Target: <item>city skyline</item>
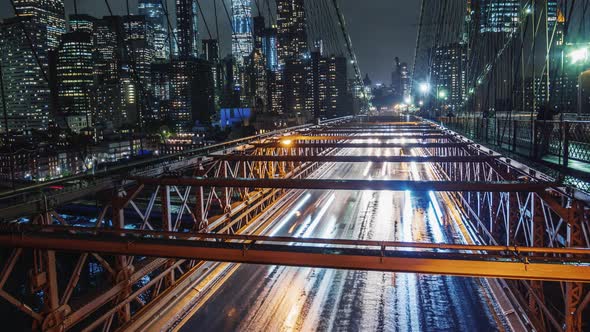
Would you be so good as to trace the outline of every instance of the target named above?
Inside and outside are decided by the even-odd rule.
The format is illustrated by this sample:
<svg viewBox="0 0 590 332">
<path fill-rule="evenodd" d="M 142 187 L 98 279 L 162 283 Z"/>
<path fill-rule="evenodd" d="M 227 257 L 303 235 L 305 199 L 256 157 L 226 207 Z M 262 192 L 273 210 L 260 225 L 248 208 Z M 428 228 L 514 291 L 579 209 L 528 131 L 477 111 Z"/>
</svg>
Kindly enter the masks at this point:
<svg viewBox="0 0 590 332">
<path fill-rule="evenodd" d="M 590 328 L 590 151 L 590 23 L 590 0 L 404 0 L 111 0 L 0 0 L 1 9 L 13 6 L 17 15 L 3 10 L 0 19 L 0 311 L 9 331 L 268 331 L 514 331 L 581 332 Z"/>
<path fill-rule="evenodd" d="M 362 8 L 357 7 L 355 0 L 341 0 L 340 4 L 357 57 L 363 75 L 368 74 L 375 83 L 389 83 L 394 64 L 394 60 L 396 56 L 412 67 L 416 39 L 420 5 L 420 1 L 400 1 L 376 0 L 363 4 Z M 221 38 L 220 51 L 223 56 L 231 52 L 231 28 L 227 21 L 223 7 L 218 4 L 219 28 Z M 96 2 L 88 0 L 77 0 L 78 13 L 91 15 L 99 18 L 109 14 L 104 2 Z M 212 2 L 202 0 L 201 4 L 213 37 L 215 38 L 214 8 Z M 119 1 L 111 1 L 110 5 L 115 15 L 126 15 L 125 2 Z M 9 9 L 0 13 L 0 19 L 13 16 L 9 0 L 0 0 L 0 7 Z M 175 24 L 176 18 L 174 12 L 175 0 L 167 0 L 172 24 Z M 208 39 L 208 35 L 204 26 L 203 22 L 199 22 L 199 39 Z M 66 15 L 74 14 L 73 0 L 65 0 Z M 129 5 L 131 14 L 138 14 L 138 0 L 131 0 Z M 252 16 L 257 16 L 256 1 L 252 1 Z M 228 10 L 231 10 L 230 2 L 226 1 Z M 366 38 L 367 34 L 374 37 Z"/>
</svg>

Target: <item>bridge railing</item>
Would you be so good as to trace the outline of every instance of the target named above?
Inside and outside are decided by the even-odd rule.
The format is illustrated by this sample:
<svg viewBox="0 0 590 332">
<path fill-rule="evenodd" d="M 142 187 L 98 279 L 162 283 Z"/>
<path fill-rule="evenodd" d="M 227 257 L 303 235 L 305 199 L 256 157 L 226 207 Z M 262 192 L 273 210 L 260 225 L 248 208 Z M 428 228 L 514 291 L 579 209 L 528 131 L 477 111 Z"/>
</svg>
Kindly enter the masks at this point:
<svg viewBox="0 0 590 332">
<path fill-rule="evenodd" d="M 565 167 L 571 167 L 574 161 L 579 166 L 587 166 L 590 171 L 590 121 L 569 120 L 559 121 L 553 121 L 522 119 L 512 119 L 469 117 L 442 117 L 438 119 L 441 124 L 450 129 L 458 132 L 473 140 L 494 145 L 534 160 L 544 160 Z"/>
</svg>

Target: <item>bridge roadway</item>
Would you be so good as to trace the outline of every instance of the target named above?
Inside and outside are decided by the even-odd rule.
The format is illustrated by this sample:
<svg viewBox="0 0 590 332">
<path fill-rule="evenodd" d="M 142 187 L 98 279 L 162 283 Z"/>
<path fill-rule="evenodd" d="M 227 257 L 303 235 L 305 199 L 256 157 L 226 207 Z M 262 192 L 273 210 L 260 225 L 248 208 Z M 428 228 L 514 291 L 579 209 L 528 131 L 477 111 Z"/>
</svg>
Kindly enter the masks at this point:
<svg viewBox="0 0 590 332">
<path fill-rule="evenodd" d="M 440 331 L 503 330 L 506 326 L 484 281 L 472 278 L 409 274 L 240 264 L 219 286 L 214 286 L 207 301 L 197 304 L 189 314 L 177 324 L 176 331 L 194 331 L 204 329 L 218 331 L 244 330 L 253 331 L 306 330 L 394 330 L 411 331 L 434 330 Z M 382 191 L 317 191 L 306 191 L 281 215 L 265 235 L 284 236 L 428 242 L 461 242 L 462 235 L 453 227 L 444 223 L 449 208 L 438 194 Z M 327 163 L 322 178 L 418 180 L 430 178 L 429 164 L 409 163 Z M 400 155 L 400 149 L 355 149 L 342 149 L 340 155 Z M 409 148 L 402 152 L 409 156 Z"/>
</svg>

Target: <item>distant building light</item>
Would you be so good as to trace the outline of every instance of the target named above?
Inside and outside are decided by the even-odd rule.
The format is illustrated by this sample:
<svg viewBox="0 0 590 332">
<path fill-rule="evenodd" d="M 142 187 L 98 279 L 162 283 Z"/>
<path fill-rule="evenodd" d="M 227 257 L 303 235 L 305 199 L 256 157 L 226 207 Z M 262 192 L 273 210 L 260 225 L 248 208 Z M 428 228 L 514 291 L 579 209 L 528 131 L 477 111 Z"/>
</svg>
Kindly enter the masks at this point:
<svg viewBox="0 0 590 332">
<path fill-rule="evenodd" d="M 430 87 L 429 83 L 421 83 L 419 86 L 420 92 L 425 93 L 429 92 L 430 88 Z"/>
<path fill-rule="evenodd" d="M 587 62 L 590 56 L 590 54 L 589 50 L 586 46 L 585 48 L 581 48 L 577 49 L 574 50 L 569 53 L 569 58 L 571 59 L 571 63 L 574 64 L 579 63 L 583 63 Z"/>
</svg>

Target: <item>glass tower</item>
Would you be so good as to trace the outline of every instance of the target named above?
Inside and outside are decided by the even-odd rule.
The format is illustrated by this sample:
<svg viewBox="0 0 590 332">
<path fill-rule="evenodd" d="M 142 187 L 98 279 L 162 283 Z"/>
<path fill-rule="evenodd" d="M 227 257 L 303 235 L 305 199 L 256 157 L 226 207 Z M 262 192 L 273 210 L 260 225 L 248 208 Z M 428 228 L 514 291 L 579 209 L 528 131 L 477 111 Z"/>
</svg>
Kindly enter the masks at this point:
<svg viewBox="0 0 590 332">
<path fill-rule="evenodd" d="M 231 8 L 232 10 L 232 53 L 238 62 L 239 63 L 243 63 L 243 59 L 251 54 L 253 49 L 252 23 L 251 4 L 251 0 L 233 0 Z"/>
<path fill-rule="evenodd" d="M 49 50 L 56 49 L 59 45 L 61 35 L 66 32 L 64 1 L 62 0 L 14 0 L 14 4 L 16 9 L 16 16 L 31 16 L 46 32 L 45 39 L 40 46 Z"/>
<path fill-rule="evenodd" d="M 283 64 L 289 59 L 298 59 L 303 57 L 308 51 L 306 24 L 306 20 L 304 0 L 277 0 L 277 31 L 278 55 L 280 63 Z"/>
<path fill-rule="evenodd" d="M 179 59 L 185 59 L 196 58 L 198 55 L 198 9 L 196 1 L 192 0 L 176 0 L 177 32 L 178 53 Z"/>
<path fill-rule="evenodd" d="M 503 0 L 499 1 L 495 0 L 481 0 L 479 5 L 480 7 L 480 32 L 484 33 L 488 32 L 495 33 L 501 32 L 506 33 L 516 32 L 519 24 L 520 8 L 520 0 Z"/>
<path fill-rule="evenodd" d="M 66 115 L 81 115 L 86 117 L 86 124 L 92 123 L 91 118 L 92 112 L 90 98 L 90 94 L 93 89 L 93 49 L 94 47 L 90 33 L 81 31 L 75 31 L 63 35 L 61 44 L 58 50 L 57 73 L 57 81 L 60 110 Z"/>
<path fill-rule="evenodd" d="M 165 8 L 162 7 L 162 3 L 166 3 L 159 0 L 139 0 L 138 4 L 139 14 L 145 16 L 148 24 L 150 38 L 149 38 L 156 53 L 155 54 L 156 59 L 163 60 L 168 59 L 170 55 L 170 42 L 168 39 L 168 26 Z"/>
</svg>

